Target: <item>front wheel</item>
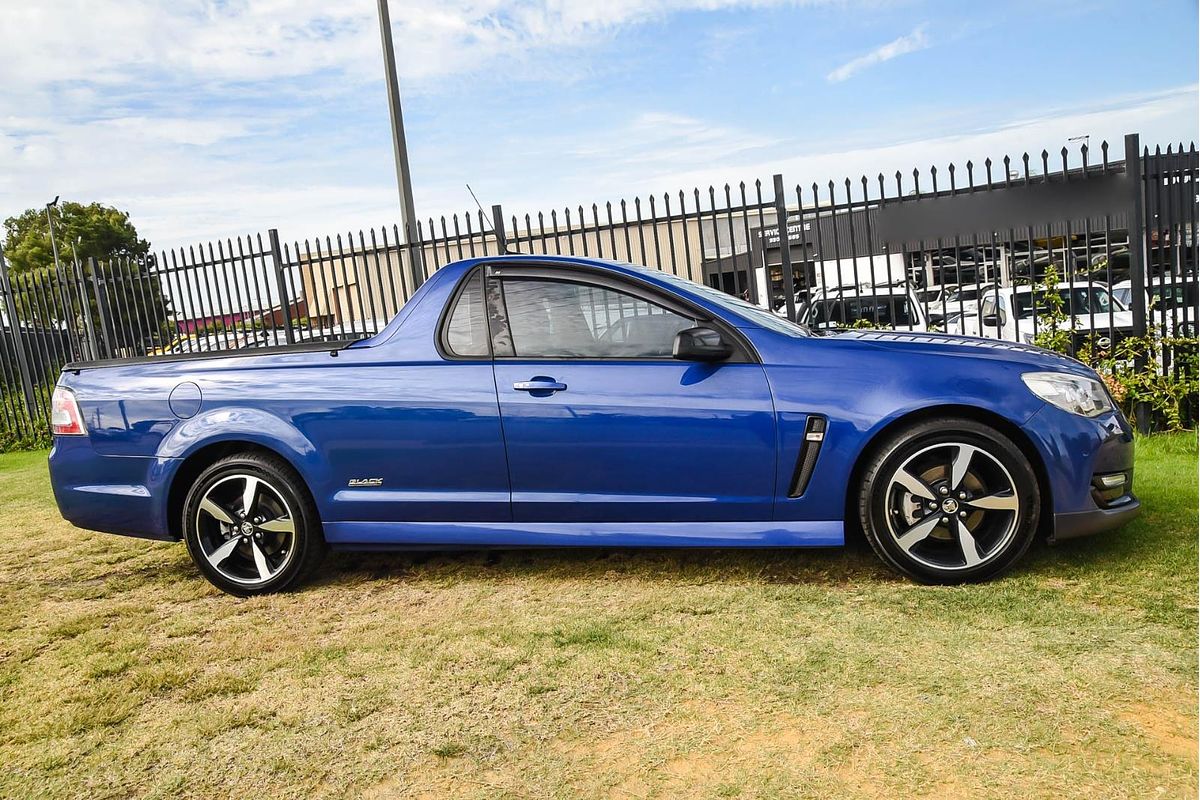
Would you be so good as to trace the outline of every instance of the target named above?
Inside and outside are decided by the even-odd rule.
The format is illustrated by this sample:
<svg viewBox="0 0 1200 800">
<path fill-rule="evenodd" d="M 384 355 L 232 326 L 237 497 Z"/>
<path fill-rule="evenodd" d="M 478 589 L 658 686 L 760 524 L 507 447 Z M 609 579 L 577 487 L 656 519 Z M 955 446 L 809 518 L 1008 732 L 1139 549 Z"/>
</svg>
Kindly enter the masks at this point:
<svg viewBox="0 0 1200 800">
<path fill-rule="evenodd" d="M 200 473 L 184 502 L 183 535 L 191 557 L 205 577 L 219 589 L 239 597 L 278 592 L 302 580 L 316 567 L 326 550 L 318 512 L 299 476 L 287 463 L 275 457 L 253 453 L 243 453 L 222 458 Z"/>
<path fill-rule="evenodd" d="M 970 419 L 945 419 L 920 423 L 890 436 L 877 450 L 866 468 L 859 496 L 859 515 L 866 537 L 880 558 L 898 571 L 925 583 L 950 584 L 988 579 L 1008 569 L 1027 551 L 1036 533 L 1041 503 L 1037 479 L 1028 459 L 1009 438 L 993 428 Z"/>
</svg>

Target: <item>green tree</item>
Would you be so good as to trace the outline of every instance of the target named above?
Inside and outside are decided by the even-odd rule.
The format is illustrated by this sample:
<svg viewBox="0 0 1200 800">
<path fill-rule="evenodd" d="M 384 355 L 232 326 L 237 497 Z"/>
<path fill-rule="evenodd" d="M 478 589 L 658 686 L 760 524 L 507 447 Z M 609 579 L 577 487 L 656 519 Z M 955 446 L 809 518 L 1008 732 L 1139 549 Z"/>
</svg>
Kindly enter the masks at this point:
<svg viewBox="0 0 1200 800">
<path fill-rule="evenodd" d="M 139 236 L 127 212 L 97 203 L 64 202 L 50 209 L 62 272 L 56 269 L 46 208 L 33 208 L 5 220 L 3 249 L 10 273 L 19 314 L 26 322 L 46 327 L 67 327 L 73 341 L 83 343 L 75 358 L 139 355 L 170 337 L 169 308 L 148 242 Z"/>
<path fill-rule="evenodd" d="M 64 201 L 56 208 L 50 209 L 61 261 L 72 260 L 72 245 L 81 262 L 85 263 L 89 257 L 104 262 L 129 258 L 139 261 L 149 255 L 150 245 L 145 239 L 140 238 L 127 213 L 98 203 L 85 204 Z M 5 256 L 11 271 L 16 274 L 53 266 L 54 262 L 46 207 L 29 209 L 5 220 Z"/>
</svg>

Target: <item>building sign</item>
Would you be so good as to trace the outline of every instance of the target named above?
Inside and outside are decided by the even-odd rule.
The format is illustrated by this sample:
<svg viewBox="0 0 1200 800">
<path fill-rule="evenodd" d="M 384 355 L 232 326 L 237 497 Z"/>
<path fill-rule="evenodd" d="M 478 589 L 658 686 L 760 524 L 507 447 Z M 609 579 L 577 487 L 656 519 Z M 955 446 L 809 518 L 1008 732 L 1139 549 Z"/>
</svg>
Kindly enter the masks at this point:
<svg viewBox="0 0 1200 800">
<path fill-rule="evenodd" d="M 809 221 L 788 222 L 787 231 L 790 245 L 799 242 L 802 232 L 810 232 L 813 224 Z M 780 242 L 779 226 L 765 227 L 759 231 L 759 236 L 765 246 L 778 247 Z"/>
</svg>

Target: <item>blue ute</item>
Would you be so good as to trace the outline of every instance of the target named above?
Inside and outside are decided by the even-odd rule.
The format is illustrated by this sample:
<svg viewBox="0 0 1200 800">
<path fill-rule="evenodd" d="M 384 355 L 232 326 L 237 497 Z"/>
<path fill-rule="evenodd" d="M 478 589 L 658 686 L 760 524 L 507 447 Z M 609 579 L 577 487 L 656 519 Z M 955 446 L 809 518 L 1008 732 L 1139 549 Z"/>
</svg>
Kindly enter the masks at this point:
<svg viewBox="0 0 1200 800">
<path fill-rule="evenodd" d="M 884 562 L 921 582 L 952 583 L 985 579 L 1013 566 L 1039 534 L 1057 540 L 1113 528 L 1134 516 L 1132 431 L 1092 369 L 1037 347 L 936 334 L 854 330 L 821 336 L 720 292 L 665 273 L 585 257 L 506 256 L 462 261 L 438 270 L 377 336 L 355 342 L 319 343 L 227 353 L 69 364 L 55 389 L 50 472 L 63 517 L 81 528 L 163 540 L 184 540 L 201 573 L 224 591 L 245 595 L 281 590 L 309 575 L 326 549 L 608 546 L 633 547 L 805 547 L 842 545 L 848 528 L 861 530 Z"/>
</svg>

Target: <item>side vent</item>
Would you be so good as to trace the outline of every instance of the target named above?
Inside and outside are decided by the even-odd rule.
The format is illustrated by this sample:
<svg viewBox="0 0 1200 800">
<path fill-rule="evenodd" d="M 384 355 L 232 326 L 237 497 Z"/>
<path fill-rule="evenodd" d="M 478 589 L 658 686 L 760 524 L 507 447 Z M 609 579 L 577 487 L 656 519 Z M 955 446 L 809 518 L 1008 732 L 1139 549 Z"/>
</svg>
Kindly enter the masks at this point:
<svg viewBox="0 0 1200 800">
<path fill-rule="evenodd" d="M 819 416 L 810 416 L 806 423 L 804 439 L 798 455 L 788 495 L 790 497 L 798 497 L 803 494 L 811 478 L 825 435 L 827 422 L 826 418 Z"/>
</svg>

